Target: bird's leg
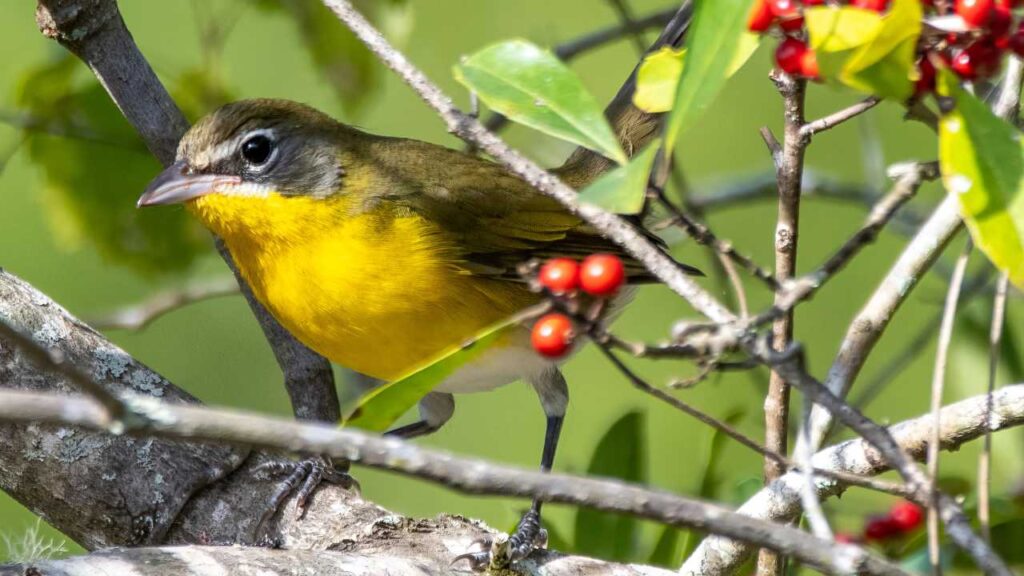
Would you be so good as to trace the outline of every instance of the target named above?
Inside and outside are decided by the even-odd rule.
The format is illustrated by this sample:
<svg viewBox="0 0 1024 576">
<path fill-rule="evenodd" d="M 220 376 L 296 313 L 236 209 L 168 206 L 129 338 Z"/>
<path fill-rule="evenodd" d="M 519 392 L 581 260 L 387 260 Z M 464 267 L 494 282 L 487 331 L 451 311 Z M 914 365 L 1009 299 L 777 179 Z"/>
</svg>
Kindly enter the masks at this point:
<svg viewBox="0 0 1024 576">
<path fill-rule="evenodd" d="M 257 534 L 281 507 L 287 498 L 293 494 L 297 497 L 296 503 L 297 515 L 301 518 L 311 495 L 321 483 L 325 482 L 341 486 L 346 489 L 355 488 L 358 492 L 359 484 L 348 472 L 351 464 L 347 461 L 335 462 L 328 456 L 314 455 L 299 460 L 273 461 L 261 464 L 254 469 L 254 473 L 262 475 L 283 476 L 283 480 L 277 484 L 266 509 L 257 525 Z M 328 372 L 316 378 L 294 378 L 286 375 L 285 382 L 296 418 L 300 420 L 331 423 L 340 421 L 340 406 L 330 366 L 318 368 Z"/>
<path fill-rule="evenodd" d="M 384 436 L 391 436 L 400 438 L 409 439 L 431 434 L 441 428 L 452 416 L 454 412 L 454 397 L 450 394 L 438 392 L 430 392 L 419 403 L 420 420 L 416 422 L 387 431 Z"/>
<path fill-rule="evenodd" d="M 528 556 L 533 550 L 547 547 L 547 531 L 541 527 L 542 502 L 534 499 L 529 510 L 523 515 L 514 532 L 509 536 L 484 542 L 485 549 L 460 555 L 452 563 L 465 559 L 475 571 L 480 571 L 490 568 L 501 569 Z M 547 418 L 544 444 L 541 461 L 541 471 L 548 472 L 552 467 L 568 401 L 568 392 L 564 378 L 557 368 L 552 368 L 537 377 L 529 380 L 539 395 Z"/>
</svg>

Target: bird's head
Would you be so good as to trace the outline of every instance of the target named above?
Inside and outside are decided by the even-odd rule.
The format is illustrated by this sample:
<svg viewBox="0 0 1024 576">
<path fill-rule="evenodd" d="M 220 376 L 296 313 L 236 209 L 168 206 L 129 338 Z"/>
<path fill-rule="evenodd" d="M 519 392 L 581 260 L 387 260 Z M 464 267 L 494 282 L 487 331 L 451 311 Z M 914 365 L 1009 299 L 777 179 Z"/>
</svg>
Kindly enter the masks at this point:
<svg viewBox="0 0 1024 576">
<path fill-rule="evenodd" d="M 255 99 L 227 104 L 196 123 L 180 141 L 175 162 L 153 180 L 138 201 L 139 207 L 190 202 L 211 196 L 242 198 L 290 197 L 323 198 L 336 194 L 341 188 L 344 175 L 342 156 L 347 133 L 354 137 L 358 133 L 311 107 L 285 100 Z"/>
</svg>

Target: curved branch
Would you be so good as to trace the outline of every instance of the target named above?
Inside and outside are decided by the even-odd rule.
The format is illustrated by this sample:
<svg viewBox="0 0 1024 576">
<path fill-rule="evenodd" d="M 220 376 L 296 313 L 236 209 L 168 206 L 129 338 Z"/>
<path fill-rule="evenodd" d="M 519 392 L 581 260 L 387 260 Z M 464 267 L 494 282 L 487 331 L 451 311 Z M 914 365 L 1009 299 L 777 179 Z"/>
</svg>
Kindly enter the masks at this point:
<svg viewBox="0 0 1024 576">
<path fill-rule="evenodd" d="M 994 394 L 977 396 L 949 405 L 941 410 L 939 419 L 941 446 L 944 450 L 955 451 L 964 444 L 984 436 L 987 431 L 997 431 L 1024 424 L 1024 383 L 1000 388 Z M 803 482 L 802 473 L 789 472 L 748 499 L 737 511 L 756 518 L 778 522 L 792 521 L 801 513 L 800 492 Z M 814 455 L 811 463 L 816 468 L 841 471 L 866 476 L 878 475 L 890 469 L 884 458 L 863 439 L 853 439 L 820 451 Z M 753 549 L 751 545 L 712 535 L 704 540 L 685 563 L 682 574 L 730 574 L 739 569 Z M 934 426 L 931 414 L 890 426 L 891 435 L 907 453 L 919 461 L 924 459 Z M 815 482 L 820 498 L 840 495 L 847 487 L 843 482 L 817 475 Z"/>
</svg>

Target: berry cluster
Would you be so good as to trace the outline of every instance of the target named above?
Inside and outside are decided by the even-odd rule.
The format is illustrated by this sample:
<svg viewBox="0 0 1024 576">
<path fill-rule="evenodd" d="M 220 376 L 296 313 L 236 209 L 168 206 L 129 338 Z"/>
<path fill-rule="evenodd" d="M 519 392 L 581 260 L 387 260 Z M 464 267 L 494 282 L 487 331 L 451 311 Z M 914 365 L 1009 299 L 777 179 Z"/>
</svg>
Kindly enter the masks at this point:
<svg viewBox="0 0 1024 576">
<path fill-rule="evenodd" d="M 925 18 L 934 25 L 927 27 L 918 49 L 919 58 L 917 64 L 919 75 L 916 86 L 917 96 L 934 90 L 937 63 L 947 67 L 965 80 L 973 81 L 991 76 L 998 72 L 1003 55 L 1008 49 L 1024 57 L 1024 22 L 1015 22 L 1014 9 L 1024 6 L 1024 0 L 919 0 L 925 11 Z M 786 73 L 810 79 L 819 78 L 818 64 L 814 52 L 805 41 L 803 9 L 810 6 L 823 5 L 844 5 L 884 13 L 890 6 L 890 0 L 755 0 L 748 21 L 748 29 L 753 32 L 764 33 L 777 26 L 784 36 L 775 53 L 776 66 Z"/>
<path fill-rule="evenodd" d="M 850 543 L 863 541 L 868 542 L 885 542 L 909 534 L 918 528 L 923 521 L 923 510 L 913 502 L 903 501 L 892 506 L 887 514 L 870 518 L 864 527 L 862 536 L 858 537 L 848 534 L 838 533 L 835 539 L 840 542 Z"/>
<path fill-rule="evenodd" d="M 553 294 L 559 296 L 575 294 L 579 290 L 598 298 L 609 298 L 616 294 L 625 281 L 625 271 L 623 263 L 617 256 L 609 254 L 595 254 L 587 257 L 580 263 L 568 258 L 558 258 L 550 259 L 541 266 L 537 279 L 539 285 Z M 544 315 L 535 323 L 531 335 L 531 343 L 535 350 L 546 358 L 561 358 L 571 349 L 574 338 L 573 324 L 569 317 L 557 312 Z"/>
</svg>

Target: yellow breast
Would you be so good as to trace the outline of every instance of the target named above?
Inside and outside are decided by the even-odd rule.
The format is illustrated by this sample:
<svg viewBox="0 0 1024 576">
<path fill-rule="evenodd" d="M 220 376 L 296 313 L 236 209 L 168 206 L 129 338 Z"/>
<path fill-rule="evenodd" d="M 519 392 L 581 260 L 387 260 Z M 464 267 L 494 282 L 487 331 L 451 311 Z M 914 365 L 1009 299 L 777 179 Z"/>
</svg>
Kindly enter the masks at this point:
<svg viewBox="0 0 1024 576">
<path fill-rule="evenodd" d="M 355 213 L 348 197 L 321 199 L 272 195 L 265 197 L 206 196 L 189 203 L 189 209 L 225 241 L 239 269 L 259 299 L 277 319 L 303 343 L 338 364 L 389 381 L 469 338 L 484 328 L 535 302 L 535 296 L 522 286 L 471 276 L 458 268 L 454 249 L 433 224 L 417 215 L 385 209 Z"/>
</svg>

